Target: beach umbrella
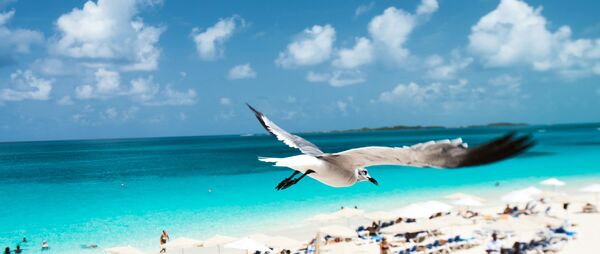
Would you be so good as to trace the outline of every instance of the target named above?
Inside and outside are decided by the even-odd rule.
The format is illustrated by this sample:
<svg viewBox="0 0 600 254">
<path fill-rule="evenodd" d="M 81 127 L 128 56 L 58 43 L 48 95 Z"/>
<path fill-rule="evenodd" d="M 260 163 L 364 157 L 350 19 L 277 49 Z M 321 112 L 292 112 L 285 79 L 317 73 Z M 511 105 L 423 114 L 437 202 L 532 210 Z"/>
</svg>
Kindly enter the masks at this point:
<svg viewBox="0 0 600 254">
<path fill-rule="evenodd" d="M 184 248 L 198 247 L 202 246 L 203 242 L 199 240 L 184 237 L 180 237 L 170 241 L 166 244 L 166 247 L 170 248 L 181 249 L 181 252 L 184 253 Z"/>
<path fill-rule="evenodd" d="M 585 192 L 591 193 L 595 193 L 596 195 L 596 204 L 598 204 L 598 197 L 600 194 L 600 184 L 592 184 L 580 189 L 580 191 Z"/>
<path fill-rule="evenodd" d="M 516 190 L 518 191 L 513 191 L 501 197 L 501 200 L 508 203 L 526 203 L 532 200 L 533 200 L 532 194 L 530 194 L 530 192 L 523 190 Z"/>
<path fill-rule="evenodd" d="M 331 214 L 317 214 L 307 219 L 307 221 L 312 222 L 320 222 L 320 223 L 332 221 L 337 219 L 337 217 L 335 215 Z"/>
<path fill-rule="evenodd" d="M 363 217 L 374 221 L 383 220 L 394 220 L 398 218 L 398 216 L 394 213 L 386 211 L 374 211 L 376 212 L 372 212 L 364 214 Z"/>
<path fill-rule="evenodd" d="M 558 178 L 550 178 L 545 180 L 544 180 L 540 182 L 541 185 L 552 186 L 554 187 L 559 186 L 564 186 L 566 183 L 557 179 Z"/>
<path fill-rule="evenodd" d="M 445 196 L 445 198 L 453 200 L 458 200 L 466 198 L 470 198 L 478 201 L 483 203 L 483 202 L 487 201 L 485 199 L 477 196 L 463 193 L 459 192 L 455 193 Z"/>
<path fill-rule="evenodd" d="M 270 249 L 262 243 L 259 242 L 246 237 L 224 245 L 225 248 L 235 249 L 246 250 L 247 252 L 252 251 L 269 251 Z"/>
<path fill-rule="evenodd" d="M 442 202 L 434 200 L 430 200 L 419 204 L 429 211 L 430 211 L 430 215 L 438 213 L 445 213 L 450 212 L 453 208 L 452 206 Z"/>
<path fill-rule="evenodd" d="M 408 218 L 423 218 L 431 216 L 433 214 L 427 209 L 419 204 L 413 204 L 406 206 L 394 211 L 397 217 Z"/>
<path fill-rule="evenodd" d="M 526 188 L 518 190 L 517 190 L 528 194 L 532 196 L 540 195 L 544 192 L 543 191 L 535 187 L 531 186 Z"/>
<path fill-rule="evenodd" d="M 216 235 L 208 239 L 206 239 L 202 245 L 204 247 L 211 247 L 216 246 L 218 250 L 218 253 L 222 253 L 220 251 L 220 246 L 237 240 L 238 239 L 233 237 L 220 235 Z"/>
<path fill-rule="evenodd" d="M 330 225 L 332 226 L 327 226 L 319 228 L 319 232 L 328 235 L 335 237 L 346 238 L 353 238 L 357 237 L 357 232 L 347 227 L 342 226 L 338 225 Z"/>
<path fill-rule="evenodd" d="M 349 218 L 362 215 L 363 213 L 364 215 L 364 210 L 359 209 L 355 208 L 343 208 L 331 214 L 333 217 L 338 218 Z"/>
<path fill-rule="evenodd" d="M 131 246 L 121 246 L 119 247 L 115 247 L 104 249 L 105 253 L 110 254 L 146 254 L 140 250 L 135 248 Z"/>
<path fill-rule="evenodd" d="M 466 197 L 459 199 L 451 203 L 458 206 L 468 207 L 466 208 L 473 207 L 479 207 L 483 206 L 483 203 L 480 201 L 476 199 L 469 197 Z"/>
</svg>

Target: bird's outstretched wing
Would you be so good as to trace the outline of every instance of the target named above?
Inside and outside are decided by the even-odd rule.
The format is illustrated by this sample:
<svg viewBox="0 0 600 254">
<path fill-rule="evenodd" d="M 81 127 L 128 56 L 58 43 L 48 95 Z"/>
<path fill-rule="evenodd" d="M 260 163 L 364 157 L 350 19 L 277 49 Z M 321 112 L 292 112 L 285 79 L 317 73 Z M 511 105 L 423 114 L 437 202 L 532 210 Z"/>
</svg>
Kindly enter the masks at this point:
<svg viewBox="0 0 600 254">
<path fill-rule="evenodd" d="M 267 131 L 278 139 L 286 144 L 291 147 L 299 149 L 303 153 L 315 157 L 320 156 L 324 154 L 317 146 L 306 140 L 298 136 L 289 133 L 278 126 L 270 120 L 263 114 L 248 104 L 247 105 L 255 114 L 257 118 L 261 124 Z"/>
<path fill-rule="evenodd" d="M 421 167 L 448 168 L 454 168 L 474 166 L 486 164 L 506 159 L 519 154 L 535 144 L 530 136 L 526 136 L 516 137 L 514 132 L 471 149 L 467 148 L 467 146 L 461 139 L 432 141 L 411 146 L 399 147 L 368 147 L 358 148 L 323 156 L 323 159 L 343 165 L 350 168 L 366 167 L 376 165 L 399 165 Z"/>
</svg>

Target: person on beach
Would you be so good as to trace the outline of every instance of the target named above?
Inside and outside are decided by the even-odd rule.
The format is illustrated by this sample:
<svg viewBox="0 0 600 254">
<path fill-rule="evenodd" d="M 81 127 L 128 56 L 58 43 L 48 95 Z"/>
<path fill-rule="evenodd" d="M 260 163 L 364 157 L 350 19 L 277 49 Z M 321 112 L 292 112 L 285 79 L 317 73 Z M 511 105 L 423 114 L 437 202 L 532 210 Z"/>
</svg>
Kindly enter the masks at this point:
<svg viewBox="0 0 600 254">
<path fill-rule="evenodd" d="M 41 250 L 42 248 L 42 251 L 46 251 L 49 250 L 49 246 L 46 240 L 43 240 L 42 246 Z"/>
<path fill-rule="evenodd" d="M 14 249 L 14 253 L 22 253 L 22 250 L 19 245 L 17 245 L 15 251 Z"/>
<path fill-rule="evenodd" d="M 8 247 L 6 247 L 4 253 L 5 254 L 10 254 L 10 248 Z"/>
<path fill-rule="evenodd" d="M 390 245 L 385 237 L 383 237 L 381 242 L 380 245 L 380 254 L 391 254 L 390 247 Z"/>
<path fill-rule="evenodd" d="M 166 231 L 164 229 L 160 238 L 160 249 L 161 247 L 160 253 L 166 253 L 166 244 L 170 239 Z"/>
<path fill-rule="evenodd" d="M 23 237 L 22 242 L 25 243 L 27 242 L 27 238 L 25 237 Z"/>
<path fill-rule="evenodd" d="M 501 243 L 497 238 L 497 234 L 493 232 L 492 237 L 492 241 L 487 244 L 486 247 L 486 253 L 490 254 L 494 253 L 497 254 L 501 253 L 502 244 Z"/>
</svg>

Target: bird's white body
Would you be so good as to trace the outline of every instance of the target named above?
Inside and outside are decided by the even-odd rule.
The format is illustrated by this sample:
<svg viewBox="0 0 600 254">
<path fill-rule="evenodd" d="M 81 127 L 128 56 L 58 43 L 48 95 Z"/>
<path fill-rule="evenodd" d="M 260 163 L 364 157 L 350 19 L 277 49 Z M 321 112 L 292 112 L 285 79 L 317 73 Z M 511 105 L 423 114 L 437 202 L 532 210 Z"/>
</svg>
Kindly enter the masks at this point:
<svg viewBox="0 0 600 254">
<path fill-rule="evenodd" d="M 327 185 L 334 187 L 346 187 L 354 185 L 358 180 L 357 174 L 352 170 L 345 169 L 333 163 L 308 155 L 299 155 L 283 158 L 260 158 L 261 161 L 275 163 L 274 166 L 281 167 L 287 167 L 303 173 L 310 169 L 316 172 L 315 173 L 307 175 L 312 178 Z"/>
</svg>

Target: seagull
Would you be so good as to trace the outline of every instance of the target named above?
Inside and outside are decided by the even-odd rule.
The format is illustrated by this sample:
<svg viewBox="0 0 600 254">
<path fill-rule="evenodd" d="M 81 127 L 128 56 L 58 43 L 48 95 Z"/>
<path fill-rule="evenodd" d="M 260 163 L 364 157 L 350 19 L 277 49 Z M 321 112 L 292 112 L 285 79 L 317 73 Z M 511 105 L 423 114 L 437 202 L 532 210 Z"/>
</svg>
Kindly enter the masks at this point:
<svg viewBox="0 0 600 254">
<path fill-rule="evenodd" d="M 332 187 L 349 187 L 359 182 L 368 181 L 376 185 L 379 183 L 370 176 L 366 168 L 375 165 L 393 165 L 449 169 L 482 165 L 500 161 L 518 155 L 534 145 L 531 135 L 518 137 L 512 132 L 474 148 L 470 148 L 460 139 L 431 141 L 410 146 L 396 147 L 388 147 L 372 146 L 356 148 L 336 153 L 326 153 L 312 143 L 296 135 L 290 133 L 281 128 L 252 106 L 247 104 L 263 127 L 272 135 L 290 147 L 298 149 L 303 154 L 284 158 L 276 158 L 258 157 L 260 161 L 272 163 L 278 167 L 286 167 L 294 170 L 293 174 L 282 181 L 276 186 L 277 190 L 287 189 L 307 176 Z M 294 178 L 298 174 L 302 175 Z"/>
</svg>

